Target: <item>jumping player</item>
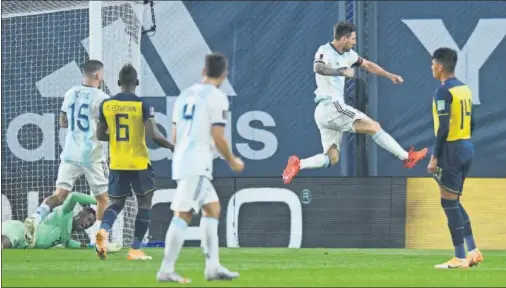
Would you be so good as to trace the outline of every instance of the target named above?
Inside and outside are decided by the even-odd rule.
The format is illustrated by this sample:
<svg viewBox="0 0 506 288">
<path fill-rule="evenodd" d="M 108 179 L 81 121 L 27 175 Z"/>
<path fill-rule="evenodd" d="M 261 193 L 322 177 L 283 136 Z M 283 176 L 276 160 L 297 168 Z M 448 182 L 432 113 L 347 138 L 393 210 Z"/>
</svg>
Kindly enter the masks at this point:
<svg viewBox="0 0 506 288">
<path fill-rule="evenodd" d="M 83 84 L 72 88 L 66 92 L 60 114 L 60 128 L 68 128 L 64 147 L 60 157 L 61 161 L 56 182 L 56 190 L 54 194 L 45 199 L 37 209 L 33 217 L 29 217 L 24 221 L 28 231 L 27 236 L 28 245 L 32 247 L 36 240 L 36 227 L 41 223 L 54 207 L 61 205 L 72 190 L 75 182 L 83 173 L 90 188 L 90 193 L 94 195 L 97 201 L 97 221 L 101 221 L 108 202 L 107 187 L 107 170 L 106 161 L 101 142 L 96 137 L 99 105 L 109 96 L 99 89 L 104 77 L 103 64 L 97 60 L 90 60 L 85 63 L 83 68 L 84 76 Z"/>
<path fill-rule="evenodd" d="M 224 135 L 224 128 L 227 122 L 227 113 L 229 109 L 229 102 L 227 96 L 218 89 L 226 78 L 228 69 L 228 64 L 226 58 L 219 54 L 211 54 L 206 56 L 202 83 L 195 84 L 184 90 L 175 102 L 172 123 L 173 144 L 177 141 L 172 164 L 172 178 L 177 181 L 177 190 L 171 205 L 174 215 L 166 235 L 165 255 L 156 279 L 160 282 L 167 282 L 190 283 L 189 279 L 184 278 L 175 272 L 175 264 L 182 248 L 185 238 L 185 230 L 190 223 L 194 212 L 198 213 L 201 208 L 203 214 L 200 225 L 203 236 L 202 241 L 204 253 L 206 259 L 205 278 L 209 280 L 229 280 L 239 277 L 239 273 L 230 271 L 220 264 L 219 257 L 218 224 L 221 207 L 218 196 L 211 182 L 212 176 L 214 152 L 213 144 L 229 164 L 232 170 L 238 172 L 242 171 L 244 167 L 243 162 L 233 154 Z"/>
<path fill-rule="evenodd" d="M 74 218 L 73 211 L 76 204 L 97 204 L 93 197 L 80 193 L 74 192 L 69 195 L 61 206 L 57 207 L 41 222 L 36 231 L 36 241 L 33 246 L 29 246 L 25 238 L 25 226 L 22 222 L 10 220 L 2 224 L 2 249 L 13 248 L 39 248 L 43 249 L 53 247 L 62 243 L 67 248 L 88 248 L 89 245 L 70 239 L 73 232 L 86 230 L 93 225 L 96 219 L 95 212 L 91 207 L 83 208 Z"/>
<path fill-rule="evenodd" d="M 388 72 L 378 65 L 359 56 L 352 48 L 356 42 L 356 34 L 354 24 L 341 22 L 334 26 L 334 41 L 320 46 L 315 55 L 314 64 L 317 88 L 315 92 L 317 106 L 314 113 L 315 120 L 320 131 L 323 153 L 301 160 L 296 156 L 291 156 L 283 173 L 284 184 L 289 184 L 301 169 L 309 169 L 324 168 L 338 163 L 341 139 L 344 132 L 363 133 L 370 135 L 377 144 L 404 162 L 404 167 L 411 168 L 420 160 L 424 158 L 427 152 L 426 148 L 419 151 L 410 150 L 409 152 L 405 150 L 386 132 L 381 128 L 380 124 L 356 109 L 345 104 L 344 96 L 345 77 L 350 78 L 354 77 L 354 67 L 360 67 L 372 73 L 388 78 L 395 84 L 403 83 L 402 77 Z"/>
<path fill-rule="evenodd" d="M 104 101 L 100 107 L 99 114 L 100 120 L 97 131 L 97 138 L 103 141 L 109 141 L 110 170 L 109 181 L 109 196 L 113 202 L 105 211 L 103 221 L 96 235 L 96 249 L 98 256 L 102 259 L 106 259 L 108 234 L 117 216 L 121 212 L 125 205 L 126 198 L 132 195 L 132 190 L 137 195 L 138 210 L 135 222 L 134 238 L 127 260 L 151 260 L 150 256 L 145 255 L 140 249 L 141 243 L 149 227 L 152 197 L 155 190 L 154 171 L 151 165 L 145 139 L 146 134 L 156 143 L 164 148 L 173 149 L 173 145 L 161 134 L 154 119 L 154 108 L 147 103 L 147 101 L 135 95 L 135 90 L 139 83 L 136 69 L 131 64 L 127 64 L 120 69 L 118 84 L 121 88 L 121 92 L 111 98 Z"/>
<path fill-rule="evenodd" d="M 441 81 L 441 87 L 436 90 L 433 102 L 433 115 L 436 138 L 433 151 L 427 171 L 432 174 L 440 187 L 441 205 L 447 217 L 450 232 L 455 250 L 455 257 L 442 264 L 434 265 L 437 269 L 466 268 L 479 264 L 483 261 L 483 256 L 476 246 L 472 231 L 469 216 L 459 200 L 463 190 L 463 185 L 470 167 L 474 153 L 474 147 L 471 141 L 471 136 L 474 126 L 472 107 L 472 97 L 470 88 L 456 78 L 454 73 L 457 62 L 457 52 L 449 48 L 439 48 L 432 55 L 432 72 L 435 79 Z M 466 260 L 466 253 L 464 245 L 464 239 L 469 252 Z"/>
</svg>

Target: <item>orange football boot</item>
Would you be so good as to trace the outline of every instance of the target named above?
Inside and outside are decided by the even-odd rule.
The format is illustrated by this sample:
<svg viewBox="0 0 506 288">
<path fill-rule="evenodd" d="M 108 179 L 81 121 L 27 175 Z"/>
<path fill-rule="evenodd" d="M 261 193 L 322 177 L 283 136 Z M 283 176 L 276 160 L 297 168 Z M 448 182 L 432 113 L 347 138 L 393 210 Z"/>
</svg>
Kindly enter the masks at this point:
<svg viewBox="0 0 506 288">
<path fill-rule="evenodd" d="M 290 156 L 286 167 L 284 170 L 282 175 L 284 184 L 289 184 L 295 176 L 299 173 L 300 169 L 300 159 L 296 156 Z"/>
<path fill-rule="evenodd" d="M 416 163 L 425 158 L 428 152 L 428 150 L 429 149 L 425 148 L 419 151 L 415 151 L 413 147 L 411 147 L 408 153 L 408 159 L 404 160 L 404 167 L 407 168 L 413 168 L 416 164 Z"/>
</svg>

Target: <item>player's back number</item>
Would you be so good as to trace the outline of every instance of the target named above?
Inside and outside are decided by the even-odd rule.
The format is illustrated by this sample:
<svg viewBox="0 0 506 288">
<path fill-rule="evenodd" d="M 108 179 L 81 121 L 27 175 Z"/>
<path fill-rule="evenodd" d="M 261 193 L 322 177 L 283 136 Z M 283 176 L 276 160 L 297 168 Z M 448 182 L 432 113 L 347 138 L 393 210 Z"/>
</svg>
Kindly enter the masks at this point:
<svg viewBox="0 0 506 288">
<path fill-rule="evenodd" d="M 81 131 L 85 132 L 89 131 L 89 104 L 85 103 L 78 103 L 74 102 L 69 106 L 70 118 L 70 127 L 71 131 L 75 131 L 76 127 Z"/>
<path fill-rule="evenodd" d="M 129 141 L 129 125 L 125 123 L 129 119 L 129 115 L 127 114 L 117 114 L 115 115 L 116 133 L 116 141 Z"/>
</svg>

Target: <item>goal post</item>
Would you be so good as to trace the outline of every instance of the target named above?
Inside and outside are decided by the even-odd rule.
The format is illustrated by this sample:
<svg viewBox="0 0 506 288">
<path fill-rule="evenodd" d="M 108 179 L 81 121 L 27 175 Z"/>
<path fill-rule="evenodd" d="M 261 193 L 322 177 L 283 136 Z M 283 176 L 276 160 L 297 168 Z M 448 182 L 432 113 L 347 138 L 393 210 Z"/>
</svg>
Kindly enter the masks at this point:
<svg viewBox="0 0 506 288">
<path fill-rule="evenodd" d="M 2 181 L 1 185 L 2 199 L 2 221 L 11 219 L 22 220 L 33 213 L 42 200 L 53 193 L 59 164 L 59 156 L 65 141 L 66 129 L 59 129 L 58 116 L 64 93 L 71 87 L 82 82 L 81 66 L 87 59 L 97 59 L 104 63 L 105 79 L 101 88 L 111 96 L 119 92 L 117 81 L 119 71 L 124 64 L 130 63 L 137 69 L 139 78 L 142 74 L 141 65 L 141 39 L 144 10 L 149 7 L 142 1 L 2 1 L 2 103 L 1 107 L 2 129 Z M 134 224 L 137 207 L 135 198 L 129 198 L 124 210 L 113 227 L 112 241 L 129 246 L 133 239 Z M 85 232 L 74 235 L 77 240 L 86 241 L 93 240 L 95 226 Z M 76 183 L 73 190 L 89 194 L 89 187 L 82 176 Z M 137 92 L 142 91 L 137 86 Z"/>
</svg>

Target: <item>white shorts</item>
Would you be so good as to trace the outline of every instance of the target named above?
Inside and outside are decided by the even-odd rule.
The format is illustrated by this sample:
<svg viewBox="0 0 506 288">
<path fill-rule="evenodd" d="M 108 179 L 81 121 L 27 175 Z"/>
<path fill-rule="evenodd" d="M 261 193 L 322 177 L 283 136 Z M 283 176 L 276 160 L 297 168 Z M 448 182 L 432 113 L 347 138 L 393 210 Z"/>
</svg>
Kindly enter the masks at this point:
<svg viewBox="0 0 506 288">
<path fill-rule="evenodd" d="M 196 175 L 198 176 L 191 176 L 177 181 L 177 186 L 176 193 L 170 207 L 172 211 L 183 212 L 189 212 L 192 210 L 197 214 L 203 206 L 210 203 L 219 202 L 218 196 L 210 180 L 206 177 Z"/>
<path fill-rule="evenodd" d="M 315 109 L 314 116 L 317 125 L 320 131 L 323 153 L 326 153 L 331 146 L 335 144 L 338 150 L 340 150 L 341 139 L 344 132 L 354 132 L 353 123 L 357 120 L 365 118 L 367 116 L 360 111 L 352 107 L 341 103 L 324 100 L 319 103 Z"/>
<path fill-rule="evenodd" d="M 80 176 L 84 174 L 88 184 L 90 187 L 90 191 L 94 196 L 98 196 L 103 194 L 108 191 L 108 170 L 106 162 L 100 162 L 94 163 L 90 166 L 81 166 L 74 164 L 62 161 L 59 166 L 58 177 L 56 181 L 56 187 L 67 190 L 72 191 L 75 182 Z"/>
</svg>

